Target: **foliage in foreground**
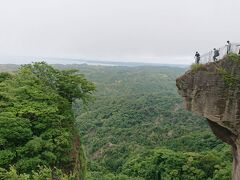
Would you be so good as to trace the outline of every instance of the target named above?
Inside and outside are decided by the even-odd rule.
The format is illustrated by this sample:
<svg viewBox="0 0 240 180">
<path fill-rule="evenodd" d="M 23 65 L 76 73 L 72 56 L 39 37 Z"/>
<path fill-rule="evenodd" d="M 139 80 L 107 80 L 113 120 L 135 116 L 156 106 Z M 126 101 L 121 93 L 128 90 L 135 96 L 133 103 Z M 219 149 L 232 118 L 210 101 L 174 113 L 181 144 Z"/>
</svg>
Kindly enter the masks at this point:
<svg viewBox="0 0 240 180">
<path fill-rule="evenodd" d="M 79 158 L 79 154 L 74 152 L 79 149 L 78 130 L 75 129 L 75 122 L 72 110 L 72 103 L 77 97 L 85 102 L 89 100 L 91 92 L 95 89 L 93 84 L 85 79 L 83 75 L 78 74 L 77 72 L 72 70 L 64 71 L 57 70 L 43 62 L 20 66 L 22 67 L 14 74 L 4 73 L 0 73 L 0 168 L 9 169 L 11 165 L 14 165 L 18 173 L 30 173 L 33 171 L 38 172 L 39 166 L 43 166 L 61 169 L 67 172 L 72 171 L 76 165 L 74 159 Z M 14 173 L 14 168 L 9 171 Z"/>
<path fill-rule="evenodd" d="M 76 178 L 77 177 L 73 174 L 68 175 L 64 174 L 61 170 L 55 168 L 53 171 L 52 169 L 45 167 L 38 167 L 40 168 L 36 171 L 32 171 L 31 174 L 27 174 L 25 173 L 19 174 L 16 169 L 15 167 L 11 166 L 9 170 L 8 171 L 4 169 L 0 169 L 0 179 L 4 179 L 19 180 L 50 180 L 56 178 L 54 179 L 63 180 L 75 180 Z"/>
</svg>

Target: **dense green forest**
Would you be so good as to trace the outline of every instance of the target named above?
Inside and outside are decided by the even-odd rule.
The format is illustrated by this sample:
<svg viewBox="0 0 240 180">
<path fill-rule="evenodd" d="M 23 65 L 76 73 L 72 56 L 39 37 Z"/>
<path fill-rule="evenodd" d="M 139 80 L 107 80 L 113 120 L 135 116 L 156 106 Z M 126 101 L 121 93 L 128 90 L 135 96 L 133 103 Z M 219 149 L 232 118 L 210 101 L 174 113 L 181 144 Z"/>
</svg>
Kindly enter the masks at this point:
<svg viewBox="0 0 240 180">
<path fill-rule="evenodd" d="M 75 70 L 66 70 L 62 71 L 55 69 L 43 62 L 21 66 L 17 72 L 11 73 L 1 73 L 0 76 L 0 179 L 34 179 L 67 178 L 63 173 L 71 174 L 69 178 L 76 179 L 82 179 L 85 173 L 84 166 L 84 156 L 80 142 L 79 131 L 75 126 L 75 121 L 74 114 L 72 110 L 72 104 L 76 99 L 80 99 L 84 102 L 88 101 L 92 92 L 95 88 L 94 84 L 86 80 L 83 75 L 78 74 Z"/>
<path fill-rule="evenodd" d="M 142 66 L 136 67 L 72 65 L 55 65 L 56 69 L 44 64 L 36 64 L 22 66 L 16 73 L 2 73 L 0 79 L 0 103 L 1 108 L 0 117 L 0 146 L 0 178 L 7 179 L 14 177 L 18 179 L 46 179 L 54 174 L 52 168 L 56 167 L 55 173 L 61 179 L 75 179 L 74 174 L 66 176 L 64 169 L 71 169 L 72 161 L 66 153 L 71 151 L 71 143 L 74 136 L 79 133 L 83 146 L 80 150 L 82 165 L 85 164 L 83 152 L 85 152 L 87 168 L 86 179 L 91 180 L 204 180 L 231 180 L 231 155 L 230 148 L 215 137 L 209 128 L 206 120 L 184 110 L 182 98 L 178 95 L 175 85 L 175 78 L 187 70 L 179 67 Z M 17 70 L 17 66 L 0 66 L 1 71 Z M 75 71 L 65 69 L 78 69 L 80 74 Z M 96 91 L 90 96 L 96 87 Z"/>
<path fill-rule="evenodd" d="M 90 66 L 79 66 L 81 72 L 85 74 L 87 78 L 95 83 L 97 88 L 95 95 L 95 102 L 90 104 L 87 109 L 83 108 L 79 102 L 75 109 L 77 116 L 77 124 L 80 131 L 85 149 L 88 159 L 88 179 L 161 179 L 165 180 L 172 179 L 186 180 L 191 179 L 220 179 L 230 179 L 231 159 L 230 148 L 215 138 L 208 126 L 206 120 L 183 110 L 183 104 L 182 99 L 176 91 L 175 82 L 176 77 L 183 73 L 186 69 L 174 67 L 112 67 Z"/>
</svg>

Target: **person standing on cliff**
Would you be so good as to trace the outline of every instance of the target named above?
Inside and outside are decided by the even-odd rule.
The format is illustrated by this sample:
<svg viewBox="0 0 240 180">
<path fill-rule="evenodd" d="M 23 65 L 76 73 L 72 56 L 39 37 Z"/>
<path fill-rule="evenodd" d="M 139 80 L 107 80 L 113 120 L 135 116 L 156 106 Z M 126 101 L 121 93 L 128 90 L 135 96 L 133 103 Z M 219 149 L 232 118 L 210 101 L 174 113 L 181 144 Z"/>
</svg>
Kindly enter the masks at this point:
<svg viewBox="0 0 240 180">
<path fill-rule="evenodd" d="M 227 45 L 227 53 L 228 55 L 231 51 L 231 45 L 232 45 L 230 41 L 228 39 L 227 43 L 226 47 Z"/>
<path fill-rule="evenodd" d="M 197 64 L 199 64 L 200 60 L 200 55 L 197 51 L 195 54 L 196 65 Z"/>
<path fill-rule="evenodd" d="M 218 51 L 215 47 L 213 50 L 214 51 L 214 55 L 213 58 L 214 62 L 217 61 L 217 57 L 221 54 L 219 54 L 219 49 Z"/>
</svg>

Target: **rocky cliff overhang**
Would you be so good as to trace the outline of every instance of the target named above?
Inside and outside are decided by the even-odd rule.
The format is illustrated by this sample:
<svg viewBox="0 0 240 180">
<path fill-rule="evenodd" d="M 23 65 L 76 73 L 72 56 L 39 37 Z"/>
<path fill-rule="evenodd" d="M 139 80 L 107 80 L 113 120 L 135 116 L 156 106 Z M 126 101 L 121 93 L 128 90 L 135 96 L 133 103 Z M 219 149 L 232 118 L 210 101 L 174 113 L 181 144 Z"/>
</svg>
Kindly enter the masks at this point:
<svg viewBox="0 0 240 180">
<path fill-rule="evenodd" d="M 234 160 L 233 179 L 240 179 L 240 169 L 239 165 L 240 155 L 240 140 L 239 136 L 240 132 L 240 57 L 234 54 L 230 54 L 219 61 L 206 64 L 202 65 L 193 65 L 191 70 L 188 71 L 183 75 L 176 80 L 176 85 L 178 89 L 179 94 L 184 98 L 185 102 L 186 109 L 195 113 L 208 119 L 210 125 L 215 135 L 233 147 Z"/>
</svg>

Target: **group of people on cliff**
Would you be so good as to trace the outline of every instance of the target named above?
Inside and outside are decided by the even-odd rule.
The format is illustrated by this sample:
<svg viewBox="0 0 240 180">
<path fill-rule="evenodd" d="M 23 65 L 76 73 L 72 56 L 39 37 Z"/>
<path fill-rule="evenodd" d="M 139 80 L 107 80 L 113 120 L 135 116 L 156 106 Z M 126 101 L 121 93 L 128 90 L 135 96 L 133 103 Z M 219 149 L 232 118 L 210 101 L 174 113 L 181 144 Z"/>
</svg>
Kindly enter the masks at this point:
<svg viewBox="0 0 240 180">
<path fill-rule="evenodd" d="M 220 55 L 220 49 L 218 49 L 214 48 L 213 51 L 213 57 L 212 57 L 214 62 L 218 60 L 217 57 L 221 56 Z M 201 57 L 200 53 L 197 51 L 195 54 L 195 61 L 198 65 L 200 63 Z M 227 51 L 226 53 L 228 54 L 230 53 L 232 49 L 232 45 L 230 41 L 228 40 L 226 45 Z M 240 49 L 238 53 L 240 54 Z"/>
</svg>

